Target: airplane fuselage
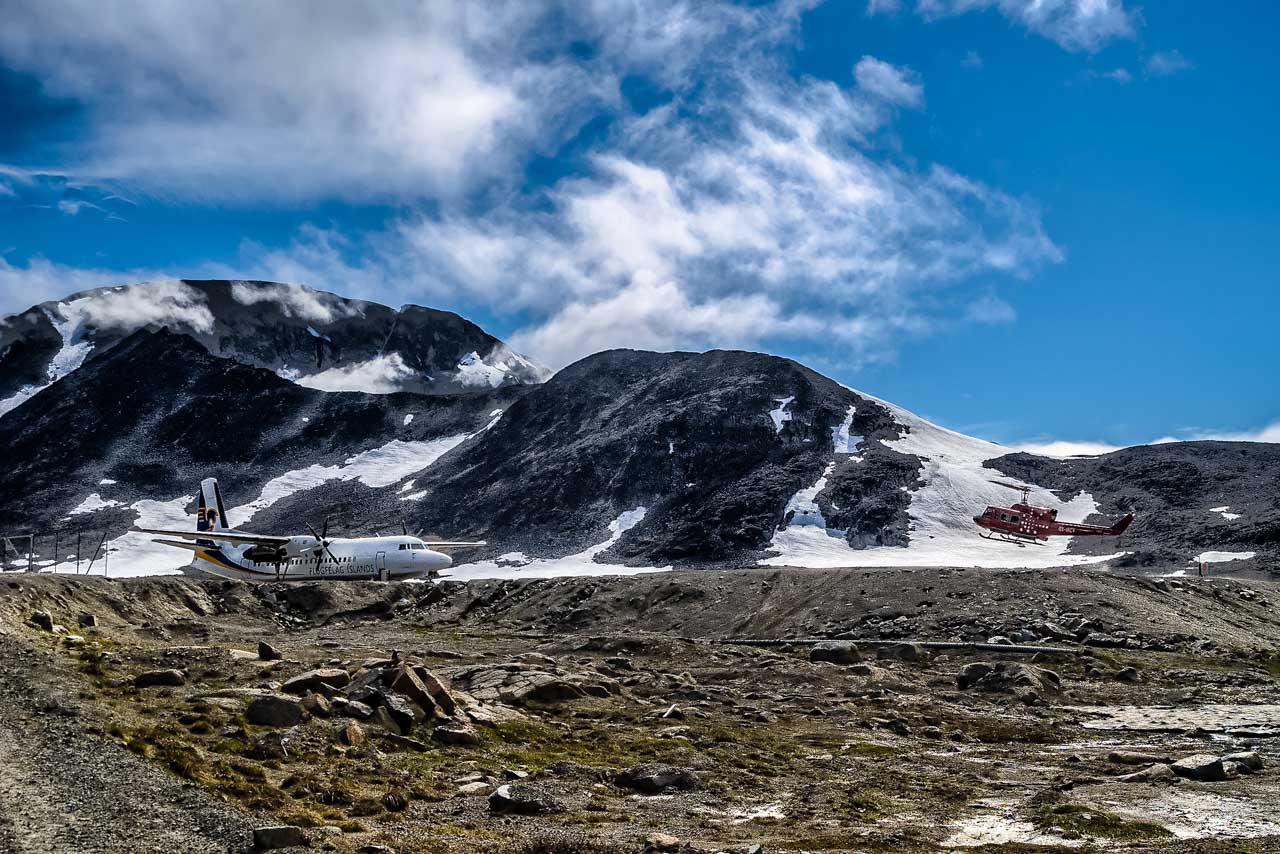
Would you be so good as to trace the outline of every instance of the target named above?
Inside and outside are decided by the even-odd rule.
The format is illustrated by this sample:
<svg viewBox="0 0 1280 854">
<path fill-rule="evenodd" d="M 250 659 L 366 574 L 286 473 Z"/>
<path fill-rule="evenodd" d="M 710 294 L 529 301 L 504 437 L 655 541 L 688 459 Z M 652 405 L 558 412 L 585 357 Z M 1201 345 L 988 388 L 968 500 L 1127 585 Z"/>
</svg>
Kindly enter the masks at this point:
<svg viewBox="0 0 1280 854">
<path fill-rule="evenodd" d="M 422 540 L 411 536 L 398 536 L 328 539 L 328 549 L 316 548 L 319 542 L 311 536 L 291 536 L 286 547 L 289 558 L 279 565 L 270 560 L 258 559 L 253 547 L 218 540 L 218 531 L 209 531 L 210 539 L 197 541 L 192 564 L 194 569 L 227 578 L 261 581 L 278 580 L 294 581 L 317 580 L 396 580 L 429 577 L 452 565 L 451 556 L 430 549 Z"/>
</svg>

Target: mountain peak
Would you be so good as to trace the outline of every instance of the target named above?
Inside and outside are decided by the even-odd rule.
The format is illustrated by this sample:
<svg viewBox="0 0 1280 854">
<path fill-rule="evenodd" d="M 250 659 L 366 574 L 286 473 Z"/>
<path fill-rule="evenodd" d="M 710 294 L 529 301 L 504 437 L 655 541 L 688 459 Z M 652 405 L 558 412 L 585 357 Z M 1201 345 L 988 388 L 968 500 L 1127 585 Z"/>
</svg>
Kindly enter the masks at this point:
<svg viewBox="0 0 1280 854">
<path fill-rule="evenodd" d="M 88 355 L 106 351 L 137 330 L 166 328 L 189 335 L 214 355 L 265 368 L 292 382 L 327 391 L 461 393 L 542 382 L 548 372 L 475 324 L 454 313 L 411 304 L 395 309 L 378 303 L 347 298 L 303 285 L 253 280 L 164 280 L 99 288 L 40 304 L 0 322 L 0 417 L 46 386 L 76 369 Z"/>
</svg>

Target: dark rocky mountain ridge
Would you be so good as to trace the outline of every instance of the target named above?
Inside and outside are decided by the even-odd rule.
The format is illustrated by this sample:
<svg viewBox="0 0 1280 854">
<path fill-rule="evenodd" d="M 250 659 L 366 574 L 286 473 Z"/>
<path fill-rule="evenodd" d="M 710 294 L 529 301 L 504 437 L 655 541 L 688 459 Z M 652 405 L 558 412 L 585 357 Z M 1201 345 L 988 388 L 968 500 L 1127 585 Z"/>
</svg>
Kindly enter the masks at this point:
<svg viewBox="0 0 1280 854">
<path fill-rule="evenodd" d="M 212 354 L 270 370 L 303 384 L 326 390 L 407 391 L 444 394 L 483 391 L 502 386 L 534 384 L 545 378 L 547 372 L 468 320 L 450 312 L 410 305 L 397 310 L 377 303 L 349 299 L 302 286 L 259 281 L 183 280 L 95 289 L 36 306 L 0 321 L 0 417 L 36 389 L 74 369 L 88 354 L 105 352 L 139 329 L 167 328 L 193 337 Z"/>
<path fill-rule="evenodd" d="M 336 532 L 354 534 L 399 530 L 401 522 L 432 535 L 486 538 L 490 547 L 459 558 L 486 560 L 517 552 L 527 559 L 557 558 L 600 546 L 599 561 L 636 565 L 752 565 L 770 554 L 778 531 L 813 524 L 852 548 L 913 547 L 922 541 L 921 502 L 955 441 L 990 450 L 988 469 L 1054 490 L 1062 501 L 1087 491 L 1106 517 L 1132 511 L 1139 517 L 1123 541 L 1129 563 L 1176 568 L 1204 550 L 1253 551 L 1259 556 L 1232 567 L 1268 567 L 1280 552 L 1280 446 L 1243 443 L 1184 443 L 1130 449 L 1094 458 L 1061 460 L 1018 454 L 949 433 L 839 384 L 791 360 L 748 352 L 664 353 L 618 350 L 590 355 L 541 384 L 508 384 L 454 394 L 326 392 L 283 379 L 276 371 L 212 353 L 205 339 L 158 324 L 89 350 L 83 363 L 0 418 L 0 503 L 10 532 L 33 530 L 47 538 L 83 529 L 119 536 L 139 518 L 138 501 L 169 501 L 191 494 L 200 477 L 217 476 L 232 507 L 253 503 L 274 478 L 322 469 L 337 471 L 362 455 L 394 452 L 396 468 L 375 480 L 326 473 L 283 488 L 244 524 L 249 531 L 294 532 L 332 517 Z M 44 364 L 43 311 L 13 319 L 31 334 L 14 338 L 3 357 L 3 372 Z M 1115 541 L 1075 539 L 1071 553 L 1114 554 Z M 987 500 L 976 493 L 955 512 L 968 542 L 967 513 L 978 513 Z M 625 515 L 635 524 L 623 532 L 615 529 Z"/>
</svg>

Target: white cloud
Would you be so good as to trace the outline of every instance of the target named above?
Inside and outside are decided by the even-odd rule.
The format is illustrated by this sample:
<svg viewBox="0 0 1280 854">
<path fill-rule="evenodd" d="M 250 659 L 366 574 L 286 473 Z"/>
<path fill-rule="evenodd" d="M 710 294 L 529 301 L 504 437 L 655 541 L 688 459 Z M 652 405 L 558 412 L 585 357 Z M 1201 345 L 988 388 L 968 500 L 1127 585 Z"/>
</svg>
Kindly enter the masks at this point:
<svg viewBox="0 0 1280 854">
<path fill-rule="evenodd" d="M 1108 42 L 1118 38 L 1131 38 L 1135 35 L 1137 12 L 1126 10 L 1122 0 L 917 0 L 917 12 L 929 20 L 993 8 L 1010 20 L 1054 41 L 1067 50 L 1095 52 Z"/>
<path fill-rule="evenodd" d="M 1012 450 L 1052 457 L 1095 456 L 1119 450 L 1123 447 L 1103 442 L 1093 441 L 1059 440 L 1047 440 L 1038 442 L 1024 442 L 1010 446 Z"/>
<path fill-rule="evenodd" d="M 166 196 L 243 200 L 454 198 L 494 184 L 518 188 L 521 166 L 533 156 L 550 153 L 594 116 L 621 106 L 620 81 L 639 72 L 676 86 L 701 59 L 704 45 L 732 30 L 749 39 L 772 26 L 788 26 L 802 4 L 762 9 L 688 0 L 570 3 L 557 0 L 390 2 L 371 6 L 295 0 L 256 4 L 212 0 L 194 6 L 151 0 L 103 8 L 91 0 L 12 0 L 0 32 L 0 62 L 39 78 L 45 93 L 85 104 L 86 130 L 60 167 L 91 180 L 136 186 Z"/>
<path fill-rule="evenodd" d="M 200 292 L 178 280 L 152 281 L 144 287 L 99 290 L 64 305 L 62 311 L 67 320 L 75 318 L 79 323 L 127 333 L 153 324 L 188 327 L 197 332 L 207 333 L 213 330 L 214 318 Z"/>
<path fill-rule="evenodd" d="M 1116 68 L 1109 71 L 1100 73 L 1102 77 L 1121 84 L 1127 84 L 1132 82 L 1132 76 L 1130 72 L 1123 68 Z"/>
<path fill-rule="evenodd" d="M 1192 63 L 1176 50 L 1164 52 L 1158 52 L 1149 57 L 1146 62 L 1145 67 L 1147 74 L 1151 76 L 1169 76 L 1193 67 Z"/>
<path fill-rule="evenodd" d="M 401 381 L 414 375 L 413 370 L 407 366 L 398 352 L 379 356 L 367 361 L 348 366 L 333 368 L 293 380 L 300 385 L 329 392 L 356 391 L 377 394 L 389 394 L 402 390 Z"/>
<path fill-rule="evenodd" d="M 966 311 L 967 319 L 975 323 L 994 325 L 1013 323 L 1017 317 L 1016 311 L 1008 302 L 993 295 L 988 294 L 970 303 Z"/>
<path fill-rule="evenodd" d="M 294 317 L 320 323 L 330 323 L 338 312 L 349 317 L 357 308 L 340 303 L 334 296 L 300 284 L 265 283 L 237 281 L 232 284 L 231 292 L 234 299 L 244 305 L 252 305 L 264 302 L 276 302 L 286 317 Z"/>
<path fill-rule="evenodd" d="M 923 102 L 923 87 L 919 80 L 919 75 L 909 68 L 896 66 L 865 54 L 854 67 L 854 74 L 860 88 L 870 94 L 880 98 L 889 103 L 911 107 L 919 107 Z"/>
<path fill-rule="evenodd" d="M 264 34 L 244 62 L 267 81 L 258 87 L 239 66 L 220 79 L 225 50 L 246 40 L 244 22 L 207 37 L 163 8 L 142 4 L 95 32 L 71 32 L 41 12 L 30 14 L 67 53 L 27 58 L 65 89 L 103 97 L 93 76 L 118 49 L 140 51 L 118 84 L 133 113 L 146 96 L 160 101 L 153 137 L 96 136 L 95 152 L 127 151 L 137 179 L 174 180 L 173 192 L 195 191 L 184 180 L 208 181 L 211 193 L 344 193 L 353 181 L 369 191 L 433 184 L 401 148 L 431 147 L 429 132 L 397 139 L 394 153 L 376 147 L 386 93 L 369 78 L 376 71 L 415 74 L 420 89 L 440 86 L 397 49 L 401 36 L 428 46 L 456 29 L 458 65 L 521 93 L 522 73 L 543 81 L 549 64 L 565 81 L 600 72 L 601 79 L 564 100 L 577 121 L 623 71 L 640 69 L 671 86 L 671 100 L 642 114 L 622 113 L 602 129 L 576 171 L 550 186 L 523 193 L 512 188 L 523 175 L 505 157 L 528 156 L 530 141 L 560 138 L 557 122 L 546 123 L 540 89 L 521 101 L 540 115 L 532 135 L 503 126 L 494 130 L 495 148 L 473 139 L 477 158 L 511 175 L 466 202 L 439 197 L 431 206 L 407 205 L 383 230 L 361 235 L 308 226 L 286 247 L 245 243 L 236 265 L 207 265 L 180 274 L 299 282 L 363 298 L 420 302 L 510 319 L 522 348 L 554 367 L 601 346 L 748 346 L 795 352 L 822 350 L 844 367 L 890 357 L 899 341 L 968 317 L 971 278 L 1025 277 L 1063 255 L 1045 234 L 1035 204 L 880 144 L 899 106 L 919 106 L 924 94 L 918 74 L 867 56 L 847 84 L 793 76 L 780 58 L 795 41 L 802 1 L 762 7 L 644 0 L 620 5 L 601 1 L 567 27 L 590 36 L 599 56 L 572 62 L 541 36 L 506 59 L 515 35 L 541 32 L 534 7 L 497 5 L 491 17 L 443 2 L 404 21 L 401 6 L 384 6 L 352 23 L 350 44 L 334 34 L 346 14 L 324 5 L 297 35 L 285 32 L 289 4 L 254 7 Z M 183 93 L 200 93 L 201 108 L 173 117 L 168 81 L 181 53 Z M 183 37 L 171 46 L 135 45 L 141 34 Z M 386 47 L 408 66 L 388 69 L 374 48 Z M 147 160 L 156 145 L 173 146 L 171 163 Z M 354 68 L 338 64 L 325 63 L 340 41 Z M 659 318 L 664 303 L 696 323 Z M 1008 306 L 994 300 L 985 319 L 1008 317 Z M 399 77 L 384 81 L 395 97 L 408 97 Z M 198 131 L 213 153 L 179 138 Z M 201 6 L 192 17 L 209 24 L 213 6 Z M 0 52 L 16 50 L 12 33 L 0 37 Z M 314 141 L 294 144 L 295 129 Z M 305 41 L 317 55 L 298 56 Z M 635 311 L 634 324 L 614 319 Z"/>
<path fill-rule="evenodd" d="M 900 0 L 868 0 L 866 12 L 867 16 L 873 16 L 877 14 L 894 14 L 900 9 Z"/>
<path fill-rule="evenodd" d="M 979 69 L 983 67 L 983 59 L 976 51 L 970 50 L 961 61 L 961 65 L 966 68 Z"/>
<path fill-rule="evenodd" d="M 1191 441 L 1216 441 L 1274 443 L 1280 444 L 1280 420 L 1257 429 L 1240 431 L 1186 430 L 1182 436 L 1166 436 L 1155 439 L 1144 444 L 1155 445 Z M 1012 444 L 1014 450 L 1049 456 L 1064 457 L 1068 456 L 1105 454 L 1127 447 L 1101 441 L 1079 440 L 1057 440 L 1043 439 Z"/>
<path fill-rule="evenodd" d="M 114 284 L 125 284 L 160 278 L 156 271 L 143 269 L 112 270 L 74 267 L 53 262 L 41 257 L 32 258 L 20 265 L 11 264 L 0 256 L 0 315 L 17 313 L 44 301 L 63 298 L 73 293 Z"/>
</svg>

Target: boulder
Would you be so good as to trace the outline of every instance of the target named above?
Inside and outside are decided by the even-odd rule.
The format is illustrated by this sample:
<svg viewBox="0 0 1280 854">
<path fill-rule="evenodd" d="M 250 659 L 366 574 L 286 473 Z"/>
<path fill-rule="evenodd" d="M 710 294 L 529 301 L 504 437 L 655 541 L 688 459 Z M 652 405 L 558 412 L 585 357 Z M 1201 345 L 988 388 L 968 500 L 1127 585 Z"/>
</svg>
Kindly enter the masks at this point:
<svg viewBox="0 0 1280 854">
<path fill-rule="evenodd" d="M 369 719 L 369 722 L 395 735 L 403 735 L 399 725 L 387 709 L 383 706 L 378 706 L 373 712 Z"/>
<path fill-rule="evenodd" d="M 452 745 L 476 745 L 479 741 L 478 733 L 473 728 L 464 725 L 448 724 L 436 727 L 432 734 L 433 740 Z"/>
<path fill-rule="evenodd" d="M 265 661 L 273 661 L 283 659 L 283 654 L 270 644 L 264 641 L 260 641 L 258 645 L 258 659 Z"/>
<path fill-rule="evenodd" d="M 974 688 L 980 691 L 1015 693 L 1024 698 L 1033 697 L 1038 699 L 1040 692 L 1055 693 L 1061 691 L 1061 678 L 1056 672 L 1024 663 L 1002 662 L 994 664 L 976 662 L 965 666 L 957 675 L 956 684 L 960 689 Z"/>
<path fill-rule="evenodd" d="M 272 850 L 291 847 L 305 846 L 307 841 L 305 834 L 301 827 L 286 825 L 282 826 L 269 826 L 256 828 L 253 832 L 253 842 L 255 850 Z"/>
<path fill-rule="evenodd" d="M 332 711 L 331 705 L 328 699 L 320 694 L 312 693 L 305 696 L 302 701 L 303 708 L 309 714 L 314 716 L 327 717 L 331 715 Z"/>
<path fill-rule="evenodd" d="M 162 686 L 174 687 L 184 685 L 186 680 L 185 674 L 181 670 L 173 669 L 164 669 L 144 672 L 137 675 L 134 680 L 135 686 L 139 688 Z"/>
<path fill-rule="evenodd" d="M 333 689 L 341 689 L 350 683 L 351 679 L 350 674 L 340 668 L 320 668 L 303 673 L 288 680 L 284 683 L 283 690 L 288 693 L 297 694 L 304 694 L 323 690 L 322 686 Z"/>
<path fill-rule="evenodd" d="M 392 690 L 398 692 L 414 702 L 422 709 L 426 717 L 435 717 L 436 704 L 428 689 L 414 669 L 407 665 L 403 664 L 394 670 L 389 678 L 389 683 Z"/>
<path fill-rule="evenodd" d="M 882 645 L 877 652 L 877 657 L 881 659 L 894 660 L 909 662 L 919 662 L 927 659 L 928 655 L 926 648 L 920 644 L 903 642 Z"/>
<path fill-rule="evenodd" d="M 457 703 L 448 688 L 439 678 L 421 666 L 415 668 L 415 673 L 426 688 L 429 695 L 439 709 L 447 716 L 453 716 L 457 709 Z"/>
<path fill-rule="evenodd" d="M 1240 752 L 1227 755 L 1223 757 L 1224 763 L 1229 762 L 1233 763 L 1237 765 L 1241 773 L 1247 774 L 1262 770 L 1264 763 L 1259 751 L 1254 750 L 1252 751 Z"/>
<path fill-rule="evenodd" d="M 679 851 L 681 844 L 679 838 L 668 834 L 660 833 L 651 833 L 645 839 L 643 852 L 672 852 Z"/>
<path fill-rule="evenodd" d="M 372 716 L 374 711 L 372 707 L 364 703 L 340 697 L 332 699 L 331 704 L 332 712 L 361 720 L 367 720 Z"/>
<path fill-rule="evenodd" d="M 861 657 L 858 650 L 854 644 L 847 642 L 830 641 L 817 644 L 810 651 L 809 658 L 810 662 L 825 662 L 840 665 L 852 664 L 860 661 Z"/>
<path fill-rule="evenodd" d="M 46 631 L 53 631 L 54 622 L 50 613 L 42 610 L 37 610 L 31 614 L 29 619 L 32 624 Z"/>
<path fill-rule="evenodd" d="M 1140 782 L 1171 782 L 1177 780 L 1177 774 L 1169 764 L 1157 763 L 1148 768 L 1115 778 L 1117 782 L 1131 783 Z"/>
<path fill-rule="evenodd" d="M 1128 646 L 1128 639 L 1125 637 L 1107 634 L 1099 632 L 1090 632 L 1084 637 L 1083 641 L 1084 645 L 1102 648 L 1123 648 Z"/>
<path fill-rule="evenodd" d="M 649 795 L 655 795 L 664 793 L 671 789 L 687 790 L 697 788 L 701 783 L 695 772 L 662 763 L 645 763 L 620 771 L 613 779 L 614 785 Z"/>
<path fill-rule="evenodd" d="M 301 723 L 308 717 L 301 701 L 297 697 L 275 693 L 270 693 L 256 697 L 247 707 L 245 713 L 246 719 L 252 724 L 267 726 L 293 726 Z"/>
<path fill-rule="evenodd" d="M 1135 751 L 1115 750 L 1109 753 L 1107 758 L 1109 762 L 1118 764 L 1137 765 L 1147 765 L 1168 762 L 1167 757 L 1159 755 Z"/>
<path fill-rule="evenodd" d="M 493 791 L 493 787 L 490 783 L 482 780 L 471 782 L 460 785 L 458 789 L 458 793 L 465 796 L 488 795 Z"/>
<path fill-rule="evenodd" d="M 408 698 L 400 694 L 389 691 L 383 694 L 381 707 L 386 709 L 403 734 L 407 734 L 418 724 L 425 720 L 426 714 L 418 705 Z"/>
<path fill-rule="evenodd" d="M 402 812 L 408 807 L 409 799 L 408 794 L 400 790 L 394 790 L 389 791 L 382 797 L 381 802 L 384 808 L 390 812 Z"/>
<path fill-rule="evenodd" d="M 553 800 L 536 788 L 523 784 L 504 784 L 488 796 L 489 809 L 496 813 L 509 813 L 531 815 L 559 811 L 560 807 Z"/>
<path fill-rule="evenodd" d="M 77 623 L 80 628 L 96 628 L 98 624 L 96 615 L 88 612 L 81 612 L 77 618 Z"/>
<path fill-rule="evenodd" d="M 1224 765 L 1222 758 L 1211 754 L 1195 754 L 1180 759 L 1171 764 L 1172 769 L 1177 776 L 1201 782 L 1219 781 L 1229 779 L 1230 775 Z"/>
<path fill-rule="evenodd" d="M 1137 683 L 1142 680 L 1139 671 L 1133 667 L 1126 667 L 1117 671 L 1113 674 L 1113 678 L 1118 681 L 1129 683 Z"/>
<path fill-rule="evenodd" d="M 353 747 L 357 747 L 364 743 L 365 739 L 365 734 L 363 729 L 358 722 L 351 720 L 340 721 L 336 726 L 334 731 L 336 739 L 341 743 Z"/>
<path fill-rule="evenodd" d="M 974 685 L 993 671 L 993 665 L 981 662 L 974 662 L 963 667 L 957 675 L 956 680 L 957 687 L 964 690 Z"/>
</svg>

